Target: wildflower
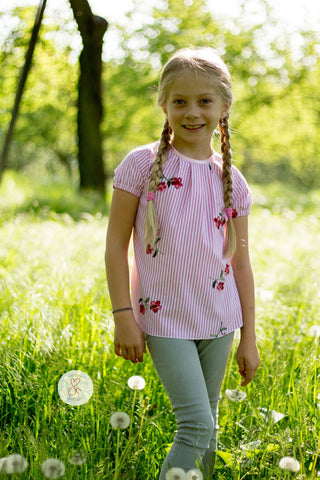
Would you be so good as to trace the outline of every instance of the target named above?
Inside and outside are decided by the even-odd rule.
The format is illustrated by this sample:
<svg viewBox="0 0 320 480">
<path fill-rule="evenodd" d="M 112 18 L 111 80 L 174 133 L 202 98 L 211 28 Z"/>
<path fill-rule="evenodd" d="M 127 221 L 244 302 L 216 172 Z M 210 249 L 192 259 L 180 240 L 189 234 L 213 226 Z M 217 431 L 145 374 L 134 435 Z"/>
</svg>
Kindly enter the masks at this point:
<svg viewBox="0 0 320 480">
<path fill-rule="evenodd" d="M 42 463 L 41 468 L 43 474 L 46 478 L 55 479 L 59 478 L 65 474 L 65 467 L 63 462 L 57 459 L 53 458 L 48 458 Z"/>
<path fill-rule="evenodd" d="M 128 414 L 124 412 L 116 412 L 111 415 L 110 422 L 113 429 L 120 429 L 122 430 L 127 428 L 130 424 L 130 418 Z"/>
<path fill-rule="evenodd" d="M 186 474 L 186 480 L 203 480 L 203 476 L 200 470 L 198 469 L 191 469 L 193 470 L 189 470 Z"/>
<path fill-rule="evenodd" d="M 131 376 L 128 381 L 128 385 L 130 389 L 135 390 L 143 390 L 145 387 L 146 382 L 145 381 L 143 377 L 139 376 Z"/>
<path fill-rule="evenodd" d="M 320 335 L 320 325 L 314 325 L 310 327 L 308 331 L 308 335 L 310 336 L 319 337 Z"/>
<path fill-rule="evenodd" d="M 24 472 L 27 468 L 28 467 L 28 463 L 27 461 L 22 455 L 18 454 L 12 454 L 7 457 L 0 459 L 0 473 L 4 473 L 11 474 L 20 473 Z"/>
<path fill-rule="evenodd" d="M 85 463 L 86 461 L 86 457 L 82 451 L 81 455 L 79 452 L 74 452 L 73 456 L 72 457 L 68 459 L 69 463 L 70 463 L 74 465 L 81 465 Z"/>
<path fill-rule="evenodd" d="M 284 470 L 286 470 L 297 473 L 300 469 L 300 464 L 297 460 L 292 457 L 287 456 L 282 458 L 279 463 L 279 467 Z"/>
<path fill-rule="evenodd" d="M 186 475 L 183 469 L 175 467 L 167 471 L 165 478 L 167 480 L 186 480 Z"/>
<path fill-rule="evenodd" d="M 226 395 L 228 399 L 235 402 L 239 402 L 243 401 L 246 397 L 246 393 L 245 392 L 234 389 L 234 390 L 227 389 L 225 392 Z"/>
</svg>

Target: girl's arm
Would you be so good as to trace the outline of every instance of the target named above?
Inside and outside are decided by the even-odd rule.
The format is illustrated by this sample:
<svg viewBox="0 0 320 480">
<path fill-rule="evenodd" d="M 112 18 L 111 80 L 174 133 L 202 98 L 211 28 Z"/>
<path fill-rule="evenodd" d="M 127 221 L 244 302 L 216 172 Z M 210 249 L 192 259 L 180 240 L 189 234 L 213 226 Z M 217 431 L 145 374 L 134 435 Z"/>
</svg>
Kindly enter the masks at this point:
<svg viewBox="0 0 320 480">
<path fill-rule="evenodd" d="M 139 198 L 125 191 L 118 189 L 114 189 L 111 205 L 107 234 L 105 261 L 108 286 L 113 310 L 129 307 L 131 307 L 128 258 L 128 249 L 133 226 L 139 201 Z M 121 356 L 121 352 L 128 352 L 123 354 L 124 358 L 129 359 L 134 363 L 143 361 L 143 353 L 146 353 L 144 335 L 140 327 L 136 321 L 131 310 L 114 313 L 115 328 L 114 333 L 114 348 L 116 355 Z"/>
<path fill-rule="evenodd" d="M 249 254 L 248 237 L 248 216 L 233 218 L 237 239 L 237 245 L 231 261 L 232 266 L 242 308 L 243 326 L 241 329 L 241 338 L 236 356 L 239 367 L 239 372 L 244 379 L 241 385 L 247 385 L 253 378 L 260 363 L 260 358 L 256 343 L 255 324 L 255 305 L 254 282 Z"/>
</svg>

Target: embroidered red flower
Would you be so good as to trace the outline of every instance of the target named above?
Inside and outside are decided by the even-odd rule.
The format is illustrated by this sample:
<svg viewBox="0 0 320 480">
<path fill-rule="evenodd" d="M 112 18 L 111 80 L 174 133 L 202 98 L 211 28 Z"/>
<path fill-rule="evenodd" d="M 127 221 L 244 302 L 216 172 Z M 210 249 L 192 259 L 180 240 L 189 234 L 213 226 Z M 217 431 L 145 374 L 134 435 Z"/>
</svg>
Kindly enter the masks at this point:
<svg viewBox="0 0 320 480">
<path fill-rule="evenodd" d="M 167 182 L 163 181 L 157 186 L 157 190 L 161 192 L 162 191 L 166 189 L 167 187 L 166 183 Z"/>
<path fill-rule="evenodd" d="M 217 290 L 220 291 L 222 291 L 224 288 L 224 282 L 220 281 L 217 286 Z"/>
<path fill-rule="evenodd" d="M 218 228 L 216 229 L 220 229 L 220 227 L 225 225 L 226 221 L 222 214 L 222 213 L 219 212 L 219 217 L 215 217 L 214 220 L 215 226 Z"/>
<path fill-rule="evenodd" d="M 149 308 L 155 313 L 156 313 L 163 308 L 159 300 L 150 302 L 150 297 L 149 297 L 145 299 L 141 298 L 139 299 L 140 309 L 140 313 L 144 315 L 146 311 L 147 308 Z"/>
<path fill-rule="evenodd" d="M 224 272 L 227 276 L 230 272 L 230 265 L 228 264 L 226 264 L 226 266 L 224 270 Z"/>
<path fill-rule="evenodd" d="M 146 305 L 142 304 L 140 306 L 140 313 L 144 315 L 146 310 L 145 306 Z"/>
<path fill-rule="evenodd" d="M 234 218 L 238 216 L 238 214 L 236 210 L 237 209 L 232 209 L 232 218 Z"/>
<path fill-rule="evenodd" d="M 178 189 L 183 186 L 182 182 L 182 178 L 180 177 L 174 177 L 173 179 L 172 177 L 171 184 L 177 189 Z"/>
<path fill-rule="evenodd" d="M 150 304 L 150 309 L 155 313 L 157 313 L 160 309 L 161 311 L 162 307 L 159 300 L 157 301 L 151 301 Z"/>
<path fill-rule="evenodd" d="M 147 246 L 147 248 L 146 253 L 148 254 L 152 254 L 154 249 L 153 248 L 149 243 Z"/>
</svg>

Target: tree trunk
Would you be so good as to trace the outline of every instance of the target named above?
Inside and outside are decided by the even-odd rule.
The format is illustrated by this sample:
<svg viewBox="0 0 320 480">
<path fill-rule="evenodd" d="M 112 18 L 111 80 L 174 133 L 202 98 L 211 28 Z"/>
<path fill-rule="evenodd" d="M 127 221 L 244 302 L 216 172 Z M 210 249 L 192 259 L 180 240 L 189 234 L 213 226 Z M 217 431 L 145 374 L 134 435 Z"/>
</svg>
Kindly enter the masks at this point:
<svg viewBox="0 0 320 480">
<path fill-rule="evenodd" d="M 103 161 L 102 142 L 100 127 L 103 113 L 101 89 L 102 55 L 103 37 L 108 27 L 108 23 L 104 18 L 93 15 L 89 4 L 87 0 L 70 0 L 71 7 L 81 35 L 83 44 L 83 49 L 80 55 L 80 74 L 78 88 L 78 157 L 80 177 L 80 188 L 85 189 L 92 188 L 105 193 L 105 174 Z"/>
<path fill-rule="evenodd" d="M 25 85 L 31 65 L 34 50 L 37 40 L 39 31 L 42 21 L 47 1 L 48 0 L 40 0 L 40 1 L 35 20 L 24 64 L 19 81 L 9 127 L 4 142 L 4 144 L 0 159 L 0 181 L 1 181 L 3 173 L 7 166 L 7 158 L 16 120 L 18 116 L 19 109 Z"/>
</svg>

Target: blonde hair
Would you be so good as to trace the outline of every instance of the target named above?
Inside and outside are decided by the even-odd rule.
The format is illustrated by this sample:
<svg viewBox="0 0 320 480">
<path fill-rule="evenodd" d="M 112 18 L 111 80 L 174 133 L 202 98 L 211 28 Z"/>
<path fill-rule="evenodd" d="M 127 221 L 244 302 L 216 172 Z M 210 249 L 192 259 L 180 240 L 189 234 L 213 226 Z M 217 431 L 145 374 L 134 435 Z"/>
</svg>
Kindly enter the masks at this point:
<svg viewBox="0 0 320 480">
<path fill-rule="evenodd" d="M 217 53 L 210 48 L 192 49 L 187 48 L 179 51 L 168 61 L 164 67 L 160 78 L 158 96 L 158 106 L 164 106 L 167 100 L 170 87 L 177 74 L 183 69 L 187 68 L 207 74 L 211 79 L 225 106 L 231 105 L 232 99 L 231 78 L 228 70 L 225 64 Z M 161 181 L 163 176 L 162 171 L 172 140 L 173 132 L 166 118 L 160 139 L 158 150 L 153 163 L 149 184 L 149 192 L 145 232 L 145 250 L 154 246 L 156 240 L 159 236 L 159 226 L 158 217 L 153 200 L 153 195 Z M 222 119 L 220 119 L 219 125 L 222 159 L 222 170 L 223 192 L 225 207 L 230 213 L 233 204 L 232 197 L 232 160 L 230 141 L 228 114 Z M 235 249 L 236 242 L 235 231 L 232 218 L 228 218 L 224 248 L 224 257 L 231 256 Z"/>
</svg>

